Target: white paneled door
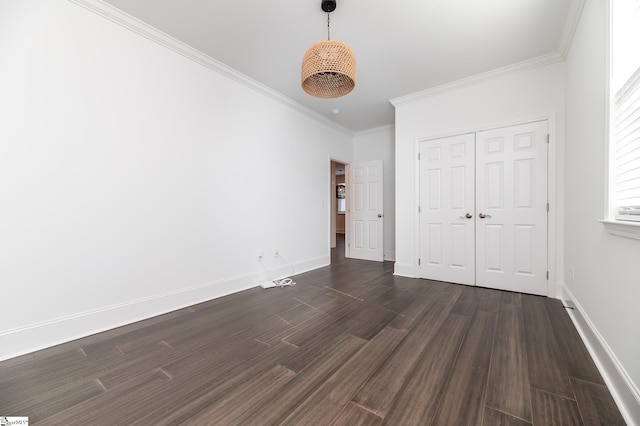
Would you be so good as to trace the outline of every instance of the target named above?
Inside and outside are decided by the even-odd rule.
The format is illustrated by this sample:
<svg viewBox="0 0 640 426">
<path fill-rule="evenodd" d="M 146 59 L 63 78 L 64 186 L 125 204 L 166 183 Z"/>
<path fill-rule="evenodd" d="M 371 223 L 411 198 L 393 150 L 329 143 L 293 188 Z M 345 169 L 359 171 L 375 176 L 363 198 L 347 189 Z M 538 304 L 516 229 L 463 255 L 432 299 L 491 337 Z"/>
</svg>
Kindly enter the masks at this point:
<svg viewBox="0 0 640 426">
<path fill-rule="evenodd" d="M 420 181 L 420 234 L 421 238 L 420 257 L 421 276 L 433 279 L 471 285 L 475 284 L 475 222 L 474 218 L 475 206 L 475 134 L 467 134 L 420 143 L 420 162 L 421 166 Z"/>
<path fill-rule="evenodd" d="M 476 244 L 477 256 L 476 285 L 535 294 L 547 294 L 547 122 L 545 121 L 477 133 L 476 168 L 476 208 L 477 212 L 476 229 Z"/>
<path fill-rule="evenodd" d="M 345 250 L 348 257 L 382 262 L 384 254 L 383 237 L 383 165 L 382 160 L 348 164 L 347 168 L 347 183 L 348 187 L 347 196 L 348 203 L 347 216 L 347 227 L 348 245 Z"/>
<path fill-rule="evenodd" d="M 534 294 L 547 295 L 547 147 L 548 123 L 543 121 L 423 142 L 420 146 L 420 276 L 426 278 Z"/>
</svg>

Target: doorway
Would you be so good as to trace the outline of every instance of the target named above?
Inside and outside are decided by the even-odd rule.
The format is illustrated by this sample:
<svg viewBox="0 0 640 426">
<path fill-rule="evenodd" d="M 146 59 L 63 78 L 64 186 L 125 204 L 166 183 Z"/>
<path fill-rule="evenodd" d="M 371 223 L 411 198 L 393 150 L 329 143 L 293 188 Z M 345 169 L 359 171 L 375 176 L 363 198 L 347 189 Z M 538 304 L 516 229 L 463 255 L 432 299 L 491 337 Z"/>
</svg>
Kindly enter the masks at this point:
<svg viewBox="0 0 640 426">
<path fill-rule="evenodd" d="M 338 241 L 344 239 L 344 257 L 349 258 L 382 262 L 384 258 L 384 250 L 383 237 L 384 233 L 383 190 L 384 177 L 382 160 L 376 160 L 347 164 L 331 159 L 330 164 L 331 181 L 330 186 L 331 223 L 330 232 L 331 249 L 335 249 Z"/>
<path fill-rule="evenodd" d="M 419 277 L 526 293 L 545 295 L 547 291 L 547 218 L 548 214 L 547 191 L 547 155 L 548 121 L 525 124 L 420 142 L 419 191 L 420 248 Z"/>
<path fill-rule="evenodd" d="M 347 164 L 335 160 L 331 160 L 330 165 L 330 185 L 331 211 L 330 238 L 331 260 L 332 264 L 341 261 L 345 260 L 346 220 L 346 205 L 347 201 L 346 180 L 346 174 Z"/>
</svg>

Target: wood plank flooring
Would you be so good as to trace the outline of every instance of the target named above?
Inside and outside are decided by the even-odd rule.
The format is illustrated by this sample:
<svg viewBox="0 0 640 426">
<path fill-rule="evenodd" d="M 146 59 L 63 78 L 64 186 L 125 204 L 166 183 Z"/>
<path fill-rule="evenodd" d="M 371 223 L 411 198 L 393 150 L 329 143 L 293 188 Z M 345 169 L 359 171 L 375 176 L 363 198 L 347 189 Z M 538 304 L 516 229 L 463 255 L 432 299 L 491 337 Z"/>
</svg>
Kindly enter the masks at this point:
<svg viewBox="0 0 640 426">
<path fill-rule="evenodd" d="M 176 425 L 530 425 L 625 425 L 623 420 L 589 354 L 559 301 L 541 297 L 392 276 L 392 264 L 345 259 L 337 248 L 331 266 L 295 276 L 296 287 L 279 289 L 252 289 L 0 363 L 0 416 L 28 416 L 32 425 Z"/>
</svg>

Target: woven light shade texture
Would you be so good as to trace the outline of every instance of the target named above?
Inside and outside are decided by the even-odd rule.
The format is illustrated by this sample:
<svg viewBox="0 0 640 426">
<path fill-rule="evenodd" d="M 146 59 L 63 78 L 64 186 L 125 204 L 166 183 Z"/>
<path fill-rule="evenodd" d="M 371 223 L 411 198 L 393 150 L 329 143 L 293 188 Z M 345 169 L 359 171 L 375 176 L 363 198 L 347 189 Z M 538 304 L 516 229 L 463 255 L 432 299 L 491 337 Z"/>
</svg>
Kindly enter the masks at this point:
<svg viewBox="0 0 640 426">
<path fill-rule="evenodd" d="M 356 83 L 356 61 L 352 51 L 347 45 L 338 41 L 326 40 L 314 44 L 306 51 L 302 64 L 302 73 L 301 77 L 303 90 L 311 96 L 322 98 L 335 98 L 343 96 L 352 91 Z"/>
</svg>

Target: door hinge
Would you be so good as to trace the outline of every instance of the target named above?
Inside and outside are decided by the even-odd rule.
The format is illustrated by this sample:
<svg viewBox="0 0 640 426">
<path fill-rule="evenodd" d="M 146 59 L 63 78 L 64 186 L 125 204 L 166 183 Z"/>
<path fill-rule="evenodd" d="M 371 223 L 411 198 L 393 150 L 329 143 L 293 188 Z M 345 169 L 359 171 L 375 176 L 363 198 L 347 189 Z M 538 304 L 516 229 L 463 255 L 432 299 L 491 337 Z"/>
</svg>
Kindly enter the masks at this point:
<svg viewBox="0 0 640 426">
<path fill-rule="evenodd" d="M 418 213 L 421 213 L 421 208 L 422 207 L 418 206 Z"/>
<path fill-rule="evenodd" d="M 546 137 L 546 141 L 548 145 L 550 142 L 550 134 L 547 134 Z"/>
<path fill-rule="evenodd" d="M 421 260 L 422 259 L 418 258 L 418 263 L 419 267 L 421 264 Z"/>
<path fill-rule="evenodd" d="M 418 160 L 419 162 L 421 158 L 421 154 L 419 153 L 418 153 Z"/>
<path fill-rule="evenodd" d="M 549 280 L 549 271 L 546 271 L 546 279 Z"/>
<path fill-rule="evenodd" d="M 550 210 L 550 205 L 551 204 L 547 203 L 546 208 L 547 208 L 547 212 L 551 211 Z"/>
</svg>

